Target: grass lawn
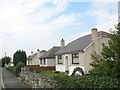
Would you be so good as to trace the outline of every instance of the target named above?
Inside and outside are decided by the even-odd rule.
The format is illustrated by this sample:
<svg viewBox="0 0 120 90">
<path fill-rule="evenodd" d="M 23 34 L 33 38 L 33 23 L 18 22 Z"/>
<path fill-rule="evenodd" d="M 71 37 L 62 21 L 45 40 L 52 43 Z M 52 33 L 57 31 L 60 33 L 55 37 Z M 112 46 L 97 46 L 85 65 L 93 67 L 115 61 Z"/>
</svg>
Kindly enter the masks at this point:
<svg viewBox="0 0 120 90">
<path fill-rule="evenodd" d="M 41 71 L 40 73 L 44 74 L 44 75 L 53 77 L 58 76 L 66 76 L 62 73 L 61 73 L 54 71 Z"/>
</svg>

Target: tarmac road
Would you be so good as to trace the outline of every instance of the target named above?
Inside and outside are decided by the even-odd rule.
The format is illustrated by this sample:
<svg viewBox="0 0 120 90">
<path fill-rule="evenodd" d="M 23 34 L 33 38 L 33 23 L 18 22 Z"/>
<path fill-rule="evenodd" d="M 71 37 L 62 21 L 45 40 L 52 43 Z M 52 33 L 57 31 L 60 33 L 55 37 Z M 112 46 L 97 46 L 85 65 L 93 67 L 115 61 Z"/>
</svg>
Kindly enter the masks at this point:
<svg viewBox="0 0 120 90">
<path fill-rule="evenodd" d="M 17 78 L 15 75 L 6 69 L 4 68 L 2 68 L 2 75 L 3 83 L 6 89 L 7 88 L 29 88 L 25 85 L 18 79 Z M 1 68 L 1 67 L 0 66 L 0 68 Z"/>
</svg>

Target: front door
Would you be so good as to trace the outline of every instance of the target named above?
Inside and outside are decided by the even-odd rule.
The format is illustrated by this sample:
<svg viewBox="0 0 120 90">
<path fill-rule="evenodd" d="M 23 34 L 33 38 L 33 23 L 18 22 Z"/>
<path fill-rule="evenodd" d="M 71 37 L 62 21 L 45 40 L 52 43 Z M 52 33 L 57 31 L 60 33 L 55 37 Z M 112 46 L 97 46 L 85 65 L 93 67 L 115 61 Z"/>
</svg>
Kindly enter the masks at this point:
<svg viewBox="0 0 120 90">
<path fill-rule="evenodd" d="M 68 59 L 68 56 L 66 56 L 65 59 L 65 71 L 69 71 Z"/>
</svg>

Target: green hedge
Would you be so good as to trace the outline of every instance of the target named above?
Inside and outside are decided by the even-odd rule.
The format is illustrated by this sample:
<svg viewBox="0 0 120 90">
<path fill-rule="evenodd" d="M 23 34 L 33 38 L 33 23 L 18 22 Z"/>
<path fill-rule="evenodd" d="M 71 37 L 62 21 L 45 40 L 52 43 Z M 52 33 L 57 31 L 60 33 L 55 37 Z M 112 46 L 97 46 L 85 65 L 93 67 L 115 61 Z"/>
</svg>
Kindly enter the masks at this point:
<svg viewBox="0 0 120 90">
<path fill-rule="evenodd" d="M 20 62 L 15 66 L 8 66 L 7 69 L 13 73 L 15 74 L 13 75 L 19 76 L 19 74 L 21 71 L 21 67 L 24 67 L 26 65 L 24 63 Z"/>
<path fill-rule="evenodd" d="M 24 67 L 25 65 L 23 62 L 19 62 L 16 66 L 16 70 L 14 71 L 16 71 L 16 75 L 19 76 L 19 74 L 21 71 L 21 67 Z"/>
<path fill-rule="evenodd" d="M 15 66 L 8 66 L 7 69 L 16 75 L 16 70 L 15 72 L 16 68 Z"/>
<path fill-rule="evenodd" d="M 90 76 L 84 76 L 78 77 L 70 76 L 72 77 L 68 76 L 63 76 L 65 77 L 55 77 L 54 79 L 56 82 L 56 86 L 54 87 L 59 88 L 120 88 L 120 84 L 118 83 L 120 80 L 120 79 L 116 78 L 106 77 Z"/>
</svg>

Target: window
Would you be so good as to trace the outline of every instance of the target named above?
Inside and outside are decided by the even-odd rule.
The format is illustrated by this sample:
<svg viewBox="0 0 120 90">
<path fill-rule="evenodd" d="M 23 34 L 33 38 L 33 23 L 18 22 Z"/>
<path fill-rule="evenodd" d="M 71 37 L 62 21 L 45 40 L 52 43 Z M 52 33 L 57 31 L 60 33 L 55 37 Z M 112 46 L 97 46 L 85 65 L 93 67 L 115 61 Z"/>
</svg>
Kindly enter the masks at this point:
<svg viewBox="0 0 120 90">
<path fill-rule="evenodd" d="M 40 63 L 42 66 L 42 59 L 40 59 Z"/>
<path fill-rule="evenodd" d="M 77 53 L 73 54 L 72 55 L 72 64 L 79 64 L 79 54 Z"/>
<path fill-rule="evenodd" d="M 47 60 L 43 59 L 44 61 L 44 65 L 46 65 L 46 61 Z"/>
<path fill-rule="evenodd" d="M 58 64 L 62 64 L 62 55 L 59 55 L 58 58 Z"/>
</svg>

